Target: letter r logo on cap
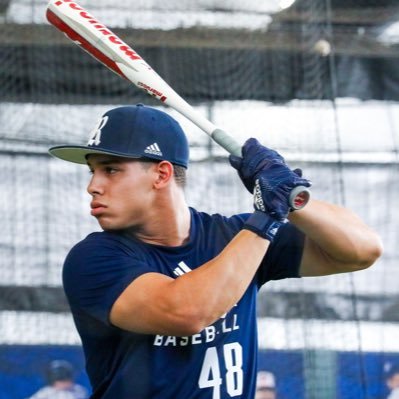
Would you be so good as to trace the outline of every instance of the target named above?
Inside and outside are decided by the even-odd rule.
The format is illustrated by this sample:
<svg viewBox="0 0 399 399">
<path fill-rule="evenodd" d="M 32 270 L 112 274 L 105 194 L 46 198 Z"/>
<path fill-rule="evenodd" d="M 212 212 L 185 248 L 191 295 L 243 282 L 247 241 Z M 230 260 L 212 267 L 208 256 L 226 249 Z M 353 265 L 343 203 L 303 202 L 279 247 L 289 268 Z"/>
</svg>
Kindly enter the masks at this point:
<svg viewBox="0 0 399 399">
<path fill-rule="evenodd" d="M 108 116 L 103 116 L 99 121 L 93 130 L 91 131 L 89 140 L 87 144 L 89 146 L 95 145 L 99 145 L 101 142 L 101 131 L 104 127 L 108 121 Z"/>
</svg>

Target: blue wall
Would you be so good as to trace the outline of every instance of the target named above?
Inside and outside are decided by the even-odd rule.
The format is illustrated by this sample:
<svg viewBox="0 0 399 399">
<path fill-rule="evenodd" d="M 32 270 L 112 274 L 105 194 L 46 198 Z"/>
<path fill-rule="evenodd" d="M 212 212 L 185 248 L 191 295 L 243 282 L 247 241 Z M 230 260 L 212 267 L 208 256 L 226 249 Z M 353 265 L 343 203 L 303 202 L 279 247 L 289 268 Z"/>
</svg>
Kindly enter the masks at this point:
<svg viewBox="0 0 399 399">
<path fill-rule="evenodd" d="M 69 346 L 9 346 L 5 345 L 0 347 L 0 399 L 25 399 L 41 388 L 46 384 L 45 377 L 45 372 L 50 361 L 57 359 L 63 359 L 69 361 L 76 369 L 76 381 L 89 389 L 89 383 L 84 368 L 84 359 L 81 347 Z"/>
<path fill-rule="evenodd" d="M 305 390 L 303 375 L 303 352 L 287 351 L 262 351 L 259 353 L 258 364 L 258 368 L 261 370 L 266 370 L 272 372 L 276 378 L 278 398 L 282 398 L 287 399 L 292 398 L 299 399 L 303 399 Z"/>
<path fill-rule="evenodd" d="M 90 390 L 90 386 L 84 368 L 84 359 L 81 347 L 77 346 L 12 346 L 2 345 L 0 349 L 0 399 L 24 399 L 30 396 L 45 384 L 45 371 L 49 361 L 57 359 L 66 359 L 76 367 L 76 381 Z M 384 383 L 383 368 L 385 362 L 389 361 L 399 364 L 399 354 L 343 352 L 345 353 L 337 353 L 335 374 L 337 398 L 330 399 L 385 399 L 388 393 Z M 269 370 L 275 374 L 277 383 L 278 399 L 305 399 L 304 364 L 302 351 L 276 351 L 260 351 L 259 356 L 259 369 Z"/>
<path fill-rule="evenodd" d="M 337 383 L 339 399 L 348 399 L 359 398 L 364 399 L 385 399 L 388 395 L 388 391 L 384 381 L 384 364 L 388 361 L 399 365 L 399 354 L 379 353 L 363 353 L 361 356 L 357 353 L 349 353 L 338 354 L 337 361 L 338 370 L 337 377 Z"/>
<path fill-rule="evenodd" d="M 335 370 L 326 370 L 326 381 L 330 378 L 327 373 L 331 372 L 335 374 L 336 388 L 336 398 L 329 399 L 386 399 L 388 395 L 388 391 L 385 384 L 383 371 L 385 362 L 391 362 L 399 364 L 399 354 L 377 353 L 338 352 L 336 355 L 336 361 Z M 304 373 L 303 360 L 304 352 L 300 351 L 261 351 L 259 355 L 259 369 L 271 371 L 276 376 L 276 381 L 277 395 L 278 399 L 306 399 L 305 393 L 306 391 L 305 382 L 303 377 Z M 319 386 L 324 385 L 321 380 Z M 313 397 L 322 397 L 322 395 L 318 395 Z"/>
</svg>

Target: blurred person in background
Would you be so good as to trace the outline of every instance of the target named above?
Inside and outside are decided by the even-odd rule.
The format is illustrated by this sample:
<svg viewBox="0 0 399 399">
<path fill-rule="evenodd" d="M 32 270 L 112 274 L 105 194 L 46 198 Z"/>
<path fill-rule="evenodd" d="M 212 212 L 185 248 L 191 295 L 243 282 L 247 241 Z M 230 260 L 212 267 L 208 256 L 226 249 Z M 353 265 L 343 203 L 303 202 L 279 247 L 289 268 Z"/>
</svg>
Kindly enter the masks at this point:
<svg viewBox="0 0 399 399">
<path fill-rule="evenodd" d="M 47 385 L 28 398 L 29 399 L 85 399 L 89 398 L 88 390 L 74 381 L 74 368 L 70 362 L 63 360 L 55 360 L 49 363 L 46 375 Z"/>
<path fill-rule="evenodd" d="M 399 364 L 388 363 L 384 365 L 385 382 L 390 392 L 387 398 L 388 399 L 399 399 Z"/>
<path fill-rule="evenodd" d="M 257 372 L 256 392 L 255 399 L 277 399 L 276 387 L 276 383 L 274 374 L 268 371 L 262 371 Z"/>
</svg>

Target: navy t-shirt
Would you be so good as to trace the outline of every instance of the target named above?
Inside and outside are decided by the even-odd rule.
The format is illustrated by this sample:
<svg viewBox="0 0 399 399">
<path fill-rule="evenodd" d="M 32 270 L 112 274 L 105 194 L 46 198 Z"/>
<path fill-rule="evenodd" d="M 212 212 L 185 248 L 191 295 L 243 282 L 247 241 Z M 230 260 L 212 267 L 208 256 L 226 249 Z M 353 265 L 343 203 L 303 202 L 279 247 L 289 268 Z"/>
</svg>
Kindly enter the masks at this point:
<svg viewBox="0 0 399 399">
<path fill-rule="evenodd" d="M 110 311 L 116 299 L 133 280 L 144 273 L 157 272 L 175 278 L 196 268 L 218 255 L 239 231 L 248 214 L 236 215 L 229 218 L 218 215 L 209 215 L 191 209 L 191 225 L 189 242 L 179 247 L 167 247 L 143 243 L 128 237 L 121 232 L 104 232 L 92 233 L 71 249 L 66 259 L 63 271 L 63 283 L 77 329 L 81 338 L 86 360 L 86 368 L 93 390 L 92 398 L 113 399 L 203 399 L 252 398 L 255 392 L 257 347 L 256 294 L 261 285 L 268 281 L 297 276 L 303 248 L 303 234 L 290 223 L 285 224 L 279 231 L 268 251 L 254 279 L 239 302 L 226 314 L 213 324 L 205 328 L 201 333 L 186 337 L 167 336 L 132 333 L 113 326 L 109 320 Z M 140 318 L 140 313 L 131 316 Z"/>
</svg>

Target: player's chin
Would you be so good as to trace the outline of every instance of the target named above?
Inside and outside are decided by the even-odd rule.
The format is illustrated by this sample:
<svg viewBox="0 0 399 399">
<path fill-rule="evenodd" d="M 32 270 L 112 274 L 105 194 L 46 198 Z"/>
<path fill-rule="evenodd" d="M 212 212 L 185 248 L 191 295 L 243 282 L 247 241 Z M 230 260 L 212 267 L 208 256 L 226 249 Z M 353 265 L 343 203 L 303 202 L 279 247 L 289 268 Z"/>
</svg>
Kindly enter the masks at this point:
<svg viewBox="0 0 399 399">
<path fill-rule="evenodd" d="M 102 216 L 99 217 L 96 217 L 97 221 L 102 229 L 106 231 L 119 230 L 123 229 L 124 228 L 123 223 L 119 222 L 113 218 Z"/>
</svg>

